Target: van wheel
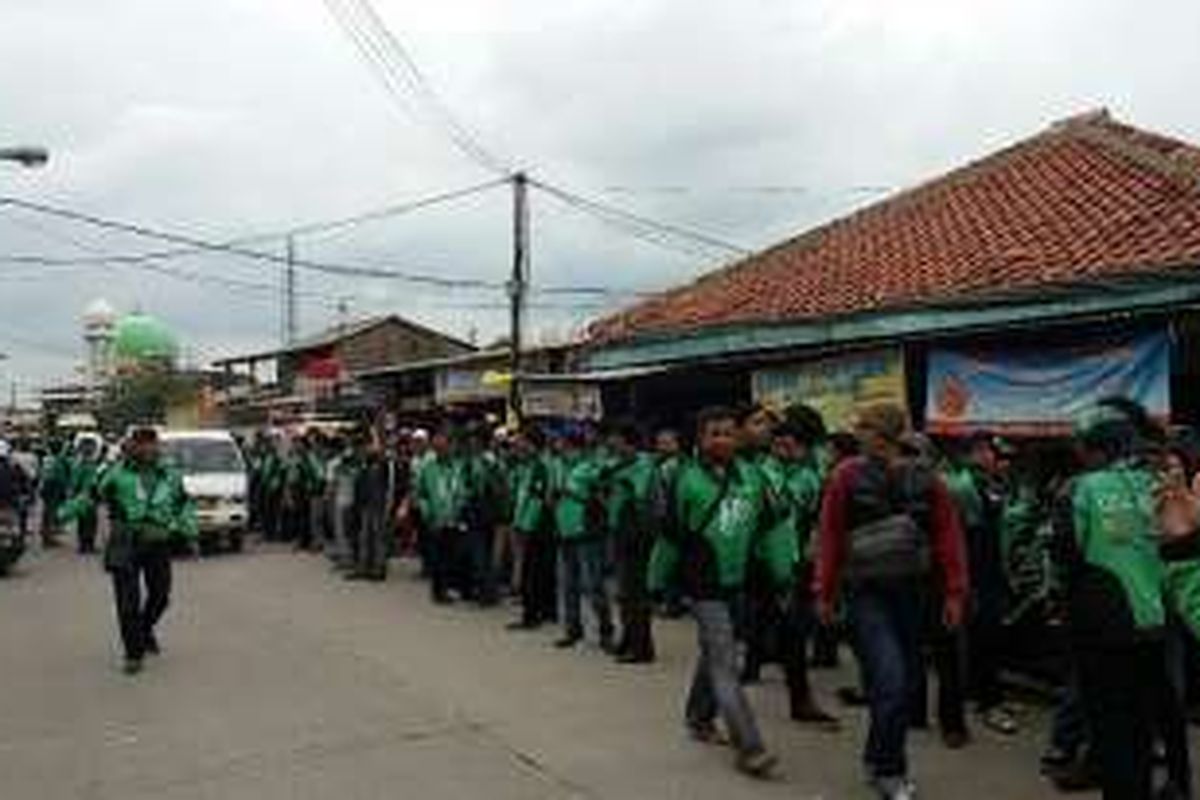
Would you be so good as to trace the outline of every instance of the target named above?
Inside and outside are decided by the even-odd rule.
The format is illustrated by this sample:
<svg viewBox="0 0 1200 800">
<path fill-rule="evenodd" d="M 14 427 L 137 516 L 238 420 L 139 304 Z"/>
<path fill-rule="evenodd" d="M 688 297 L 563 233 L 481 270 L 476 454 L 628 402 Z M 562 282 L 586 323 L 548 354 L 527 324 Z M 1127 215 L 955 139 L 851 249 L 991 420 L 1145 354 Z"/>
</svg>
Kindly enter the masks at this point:
<svg viewBox="0 0 1200 800">
<path fill-rule="evenodd" d="M 231 531 L 228 536 L 229 551 L 233 553 L 241 553 L 244 549 L 244 532 L 240 530 L 236 531 Z"/>
<path fill-rule="evenodd" d="M 198 551 L 200 556 L 204 557 L 211 556 L 217 552 L 217 546 L 212 535 L 200 536 L 198 543 Z"/>
</svg>

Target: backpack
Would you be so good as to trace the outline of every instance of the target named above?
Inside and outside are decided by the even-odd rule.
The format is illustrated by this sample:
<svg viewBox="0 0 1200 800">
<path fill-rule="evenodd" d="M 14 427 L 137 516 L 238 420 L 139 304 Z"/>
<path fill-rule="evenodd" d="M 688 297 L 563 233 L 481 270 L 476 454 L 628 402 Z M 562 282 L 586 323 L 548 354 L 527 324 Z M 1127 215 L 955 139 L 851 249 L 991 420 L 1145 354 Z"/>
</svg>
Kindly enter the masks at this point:
<svg viewBox="0 0 1200 800">
<path fill-rule="evenodd" d="M 846 578 L 849 583 L 883 580 L 928 578 L 931 570 L 931 555 L 928 499 L 932 488 L 933 472 L 910 460 L 889 466 L 867 461 L 857 477 L 851 499 L 853 505 L 846 557 Z"/>
</svg>

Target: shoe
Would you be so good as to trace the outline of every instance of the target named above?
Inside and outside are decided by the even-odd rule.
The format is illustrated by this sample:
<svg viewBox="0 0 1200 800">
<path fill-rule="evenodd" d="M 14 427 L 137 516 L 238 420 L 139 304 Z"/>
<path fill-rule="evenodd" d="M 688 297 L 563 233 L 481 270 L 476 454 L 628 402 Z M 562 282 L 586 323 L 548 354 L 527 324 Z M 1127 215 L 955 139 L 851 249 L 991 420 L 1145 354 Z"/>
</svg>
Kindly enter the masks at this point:
<svg viewBox="0 0 1200 800">
<path fill-rule="evenodd" d="M 907 778 L 899 776 L 877 776 L 870 780 L 871 787 L 877 794 L 880 800 L 915 800 L 917 796 L 915 784 Z"/>
<path fill-rule="evenodd" d="M 1085 758 L 1073 762 L 1065 767 L 1048 769 L 1046 775 L 1061 792 L 1079 792 L 1095 790 L 1100 788 L 1100 781 L 1098 771 L 1091 766 Z"/>
<path fill-rule="evenodd" d="M 950 750 L 956 750 L 963 749 L 970 741 L 970 734 L 966 731 L 952 730 L 942 732 L 942 738 L 944 746 Z"/>
<path fill-rule="evenodd" d="M 697 722 L 687 722 L 688 735 L 691 739 L 699 743 L 716 746 L 728 746 L 730 742 L 729 738 L 712 722 L 701 723 Z"/>
<path fill-rule="evenodd" d="M 806 724 L 812 724 L 832 731 L 840 729 L 840 720 L 825 711 L 813 701 L 809 701 L 794 706 L 791 710 L 790 716 L 793 721 Z"/>
<path fill-rule="evenodd" d="M 522 620 L 517 620 L 506 625 L 506 630 L 513 631 L 524 631 L 535 630 L 541 627 L 541 623 L 537 622 Z"/>
<path fill-rule="evenodd" d="M 836 690 L 836 695 L 841 703 L 849 707 L 861 707 L 867 705 L 867 698 L 858 688 L 852 687 L 843 687 Z"/>
<path fill-rule="evenodd" d="M 1015 735 L 1019 729 L 1016 718 L 1007 709 L 998 706 L 981 713 L 981 722 L 987 728 L 999 734 L 1007 736 Z"/>
<path fill-rule="evenodd" d="M 609 638 L 602 637 L 600 641 L 600 647 L 603 652 L 609 655 L 616 655 L 616 648 L 613 641 Z"/>
<path fill-rule="evenodd" d="M 655 656 L 652 654 L 639 654 L 631 652 L 627 652 L 616 655 L 615 660 L 618 664 L 628 665 L 649 664 L 655 662 Z"/>
<path fill-rule="evenodd" d="M 1041 771 L 1043 775 L 1048 775 L 1051 771 L 1064 769 L 1070 766 L 1076 759 L 1076 754 L 1064 750 L 1055 746 L 1051 746 L 1042 755 L 1040 759 Z"/>
<path fill-rule="evenodd" d="M 123 667 L 123 672 L 127 675 L 134 675 L 140 673 L 143 668 L 143 662 L 141 658 L 134 658 L 130 657 L 125 660 Z"/>
<path fill-rule="evenodd" d="M 152 655 L 156 656 L 161 654 L 161 650 L 160 645 L 154 633 L 151 632 L 146 635 L 144 643 L 144 647 L 146 655 Z"/>
<path fill-rule="evenodd" d="M 455 602 L 454 598 L 447 594 L 436 594 L 431 597 L 434 604 L 443 606 L 447 605 L 451 605 Z"/>
<path fill-rule="evenodd" d="M 750 777 L 760 780 L 770 780 L 774 775 L 778 765 L 778 758 L 765 750 L 754 752 L 744 752 L 739 754 L 736 761 L 736 767 L 738 771 Z"/>
<path fill-rule="evenodd" d="M 561 649 L 566 649 L 575 647 L 581 640 L 582 636 L 575 634 L 567 634 L 554 642 L 554 647 Z"/>
<path fill-rule="evenodd" d="M 344 580 L 351 581 L 357 581 L 366 580 L 366 576 L 365 573 L 355 570 L 347 572 L 343 575 Z"/>
</svg>

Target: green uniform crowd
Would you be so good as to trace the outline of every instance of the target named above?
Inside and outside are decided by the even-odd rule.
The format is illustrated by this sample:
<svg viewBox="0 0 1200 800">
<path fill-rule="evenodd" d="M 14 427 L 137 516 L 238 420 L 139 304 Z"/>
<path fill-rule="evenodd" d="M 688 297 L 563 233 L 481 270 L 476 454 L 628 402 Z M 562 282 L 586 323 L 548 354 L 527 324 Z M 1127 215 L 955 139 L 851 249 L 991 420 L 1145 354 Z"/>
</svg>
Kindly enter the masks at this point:
<svg viewBox="0 0 1200 800">
<path fill-rule="evenodd" d="M 519 610 L 513 631 L 559 625 L 558 648 L 576 648 L 591 634 L 601 651 L 628 665 L 655 661 L 654 620 L 690 614 L 697 624 L 697 661 L 682 714 L 687 731 L 699 742 L 730 745 L 739 771 L 766 778 L 777 768 L 743 688 L 772 663 L 783 667 L 793 720 L 825 731 L 839 728 L 809 680 L 809 669 L 837 664 L 840 643 L 850 644 L 860 681 L 837 691 L 843 706 L 865 705 L 870 722 L 861 758 L 869 785 L 884 799 L 916 796 L 905 746 L 910 729 L 930 726 L 929 706 L 948 750 L 969 745 L 973 718 L 998 735 L 1014 735 L 1024 723 L 1003 676 L 1018 669 L 1061 686 L 1042 768 L 1061 789 L 1100 788 L 1107 799 L 1179 800 L 1193 797 L 1186 710 L 1196 699 L 1196 638 L 1200 630 L 1200 481 L 1193 443 L 1171 435 L 1132 402 L 1104 401 L 1080 418 L 1073 438 L 1013 445 L 986 433 L 935 443 L 910 431 L 906 413 L 892 405 L 864 409 L 854 430 L 828 435 L 820 416 L 805 406 L 701 412 L 691 438 L 667 428 L 650 437 L 632 422 L 547 425 L 495 430 L 482 423 L 384 433 L 365 427 L 341 435 L 259 436 L 246 447 L 252 526 L 266 537 L 327 554 L 335 571 L 352 580 L 385 580 L 391 556 L 415 556 L 434 603 L 494 606 L 510 596 Z M 61 524 L 74 523 L 83 553 L 95 548 L 98 513 L 106 511 L 111 527 L 104 549 L 130 672 L 161 648 L 155 627 L 169 603 L 171 551 L 195 539 L 195 516 L 179 475 L 162 463 L 152 429 L 132 435 L 119 459 L 106 462 L 93 447 L 49 456 L 37 482 L 52 542 Z M 936 695 L 930 704 L 927 674 L 937 673 Z"/>
</svg>

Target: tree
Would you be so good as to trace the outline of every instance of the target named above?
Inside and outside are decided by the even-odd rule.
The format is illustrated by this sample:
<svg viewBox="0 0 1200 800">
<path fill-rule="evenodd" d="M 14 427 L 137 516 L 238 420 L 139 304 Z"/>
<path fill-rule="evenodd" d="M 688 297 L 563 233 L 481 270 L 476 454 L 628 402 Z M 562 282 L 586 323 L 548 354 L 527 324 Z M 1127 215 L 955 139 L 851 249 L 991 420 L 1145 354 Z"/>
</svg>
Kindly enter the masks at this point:
<svg viewBox="0 0 1200 800">
<path fill-rule="evenodd" d="M 131 425 L 146 424 L 161 424 L 165 423 L 168 408 L 184 401 L 198 389 L 196 378 L 161 369 L 142 369 L 137 371 L 119 375 L 109 382 L 97 413 L 98 421 L 103 430 L 116 434 L 124 433 Z"/>
</svg>

